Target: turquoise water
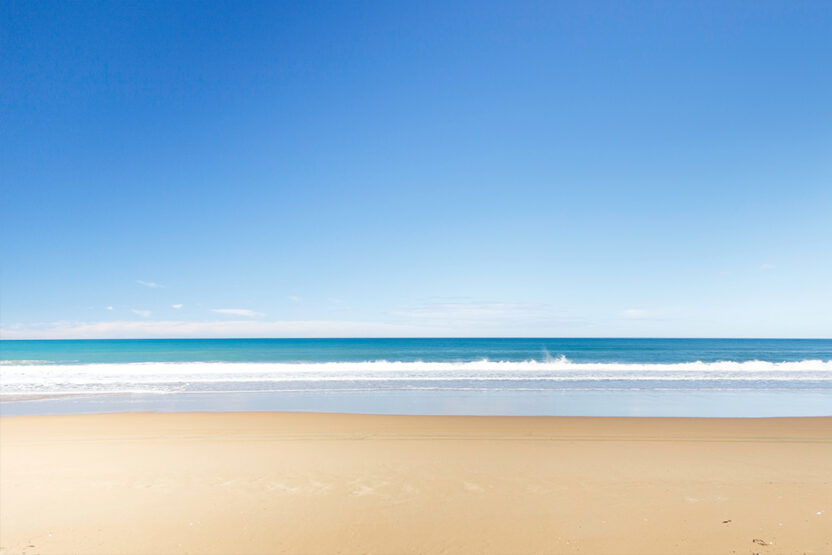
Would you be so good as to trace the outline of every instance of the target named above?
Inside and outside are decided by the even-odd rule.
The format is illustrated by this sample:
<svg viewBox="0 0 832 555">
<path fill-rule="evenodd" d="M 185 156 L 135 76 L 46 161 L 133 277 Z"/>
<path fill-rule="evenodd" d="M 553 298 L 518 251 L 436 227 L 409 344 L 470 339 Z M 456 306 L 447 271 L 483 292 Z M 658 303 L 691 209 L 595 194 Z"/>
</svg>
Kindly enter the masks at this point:
<svg viewBox="0 0 832 555">
<path fill-rule="evenodd" d="M 563 356 L 575 362 L 609 362 L 656 363 L 734 361 L 760 360 L 774 362 L 812 360 L 832 360 L 832 340 L 818 339 L 596 339 L 521 339 L 514 338 L 494 339 L 473 338 L 469 339 L 212 339 L 0 341 L 0 360 L 8 362 L 39 361 L 45 364 L 129 363 L 142 362 L 309 362 L 414 361 L 437 362 L 472 361 L 484 359 L 514 361 L 543 360 L 547 357 Z"/>
<path fill-rule="evenodd" d="M 0 341 L 0 410 L 5 414 L 134 410 L 315 410 L 345 412 L 460 414 L 536 414 L 692 416 L 772 416 L 832 414 L 832 340 L 676 339 L 208 339 L 186 340 Z"/>
</svg>

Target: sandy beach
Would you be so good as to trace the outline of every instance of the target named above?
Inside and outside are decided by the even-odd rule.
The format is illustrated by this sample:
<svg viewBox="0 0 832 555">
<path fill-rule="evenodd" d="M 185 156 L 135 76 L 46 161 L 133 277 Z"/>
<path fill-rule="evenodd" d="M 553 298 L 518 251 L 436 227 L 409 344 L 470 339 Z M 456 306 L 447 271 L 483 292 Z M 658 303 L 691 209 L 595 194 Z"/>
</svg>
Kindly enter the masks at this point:
<svg viewBox="0 0 832 555">
<path fill-rule="evenodd" d="M 454 417 L 268 413 L 134 414 L 0 417 L 0 553 L 720 553 L 759 554 L 832 553 L 832 418 L 736 419 Z"/>
</svg>

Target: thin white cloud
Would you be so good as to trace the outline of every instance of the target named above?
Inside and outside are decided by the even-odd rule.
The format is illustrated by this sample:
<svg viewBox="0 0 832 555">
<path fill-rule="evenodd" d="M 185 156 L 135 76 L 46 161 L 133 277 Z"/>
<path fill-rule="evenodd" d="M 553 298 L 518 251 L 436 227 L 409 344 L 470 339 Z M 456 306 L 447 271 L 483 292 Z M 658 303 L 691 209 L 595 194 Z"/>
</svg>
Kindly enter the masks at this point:
<svg viewBox="0 0 832 555">
<path fill-rule="evenodd" d="M 642 319 L 651 317 L 654 314 L 649 310 L 634 308 L 630 308 L 632 309 L 627 309 L 621 312 L 621 316 L 625 318 L 634 319 Z"/>
<path fill-rule="evenodd" d="M 298 296 L 293 295 L 289 295 L 287 298 L 291 301 L 295 303 L 299 303 L 302 302 L 302 298 Z"/>
<path fill-rule="evenodd" d="M 290 338 L 309 337 L 392 337 L 431 336 L 433 330 L 417 329 L 395 324 L 374 322 L 314 320 L 304 321 L 268 321 L 232 320 L 201 322 L 173 321 L 139 321 L 80 322 L 55 322 L 24 325 L 20 324 L 0 327 L 0 334 L 5 339 L 108 339 L 147 338 L 265 338 L 286 337 Z"/>
<path fill-rule="evenodd" d="M 764 270 L 775 269 L 777 268 L 777 266 L 773 264 L 764 263 L 759 267 Z"/>
<path fill-rule="evenodd" d="M 162 288 L 165 286 L 163 285 L 149 281 L 136 280 L 136 283 L 149 288 Z"/>
<path fill-rule="evenodd" d="M 247 309 L 223 308 L 225 309 L 211 309 L 211 311 L 217 313 L 225 315 L 243 317 L 253 318 L 265 316 L 265 314 L 251 310 Z"/>
<path fill-rule="evenodd" d="M 8 326 L 0 330 L 4 337 L 12 339 L 157 338 L 234 338 L 363 337 L 509 337 L 578 336 L 585 335 L 587 322 L 566 316 L 545 304 L 525 303 L 482 303 L 456 300 L 451 302 L 430 302 L 393 313 L 372 321 L 340 320 L 284 320 L 272 321 L 256 318 L 264 315 L 249 309 L 212 309 L 214 313 L 235 318 L 197 322 L 176 320 L 162 321 L 59 322 Z"/>
<path fill-rule="evenodd" d="M 106 310 L 111 311 L 113 310 L 113 306 L 108 306 L 107 305 Z"/>
<path fill-rule="evenodd" d="M 132 309 L 132 312 L 137 315 L 147 318 L 151 316 L 151 310 Z"/>
<path fill-rule="evenodd" d="M 170 308 L 177 309 L 181 309 L 183 306 L 183 304 L 174 304 L 170 306 L 172 307 Z"/>
</svg>

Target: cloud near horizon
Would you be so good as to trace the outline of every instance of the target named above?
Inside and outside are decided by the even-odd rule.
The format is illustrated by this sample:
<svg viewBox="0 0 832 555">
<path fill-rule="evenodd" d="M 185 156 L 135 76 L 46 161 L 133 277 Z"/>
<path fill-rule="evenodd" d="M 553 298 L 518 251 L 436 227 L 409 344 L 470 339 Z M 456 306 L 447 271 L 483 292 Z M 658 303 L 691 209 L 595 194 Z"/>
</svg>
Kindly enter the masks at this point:
<svg viewBox="0 0 832 555">
<path fill-rule="evenodd" d="M 70 321 L 29 324 L 16 324 L 0 328 L 0 335 L 4 339 L 133 339 L 178 338 L 267 338 L 286 337 L 290 338 L 313 337 L 383 337 L 428 336 L 428 330 L 420 330 L 396 324 L 352 321 L 307 320 L 303 321 L 268 321 L 232 320 L 197 322 L 177 321 L 140 321 L 74 322 Z"/>
<path fill-rule="evenodd" d="M 266 314 L 247 309 L 224 308 L 222 309 L 211 309 L 211 311 L 216 313 L 225 315 L 243 317 L 253 318 L 262 317 Z"/>
<path fill-rule="evenodd" d="M 138 280 L 136 280 L 136 283 L 149 288 L 164 288 L 164 285 L 159 284 L 154 282 Z"/>
<path fill-rule="evenodd" d="M 586 322 L 565 315 L 546 304 L 485 302 L 454 299 L 450 301 L 437 301 L 414 305 L 404 310 L 387 313 L 388 317 L 373 321 L 341 320 L 264 320 L 265 314 L 242 308 L 226 308 L 210 309 L 214 313 L 231 318 L 209 321 L 153 320 L 84 322 L 66 321 L 11 325 L 0 328 L 0 335 L 7 339 L 96 339 L 149 338 L 217 338 L 334 337 L 501 337 L 556 336 L 575 335 L 576 331 L 585 330 Z M 133 311 L 138 314 L 149 316 L 149 311 Z"/>
<path fill-rule="evenodd" d="M 374 321 L 338 320 L 265 320 L 265 314 L 248 309 L 238 308 L 216 308 L 209 311 L 228 318 L 210 321 L 154 320 L 84 322 L 80 321 L 63 321 L 7 325 L 0 328 L 0 335 L 6 339 L 111 339 L 134 338 L 190 338 L 359 337 L 482 337 L 574 336 L 577 331 L 586 329 L 586 321 L 570 317 L 548 305 L 540 303 L 477 302 L 466 299 L 454 299 L 422 303 L 391 312 Z M 133 313 L 148 319 L 152 313 L 148 310 L 131 309 Z M 168 305 L 175 309 L 182 305 Z"/>
</svg>

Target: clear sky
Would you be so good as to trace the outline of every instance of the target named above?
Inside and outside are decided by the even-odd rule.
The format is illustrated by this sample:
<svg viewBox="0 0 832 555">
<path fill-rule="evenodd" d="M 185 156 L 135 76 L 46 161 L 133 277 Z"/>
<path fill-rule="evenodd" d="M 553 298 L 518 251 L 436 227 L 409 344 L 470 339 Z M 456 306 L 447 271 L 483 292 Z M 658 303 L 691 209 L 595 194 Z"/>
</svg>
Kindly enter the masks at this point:
<svg viewBox="0 0 832 555">
<path fill-rule="evenodd" d="M 142 2 L 0 2 L 0 178 L 2 182 L 2 269 L 0 318 L 3 337 L 360 336 L 633 336 L 832 337 L 832 2 L 353 2 Z"/>
</svg>

